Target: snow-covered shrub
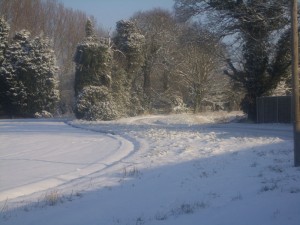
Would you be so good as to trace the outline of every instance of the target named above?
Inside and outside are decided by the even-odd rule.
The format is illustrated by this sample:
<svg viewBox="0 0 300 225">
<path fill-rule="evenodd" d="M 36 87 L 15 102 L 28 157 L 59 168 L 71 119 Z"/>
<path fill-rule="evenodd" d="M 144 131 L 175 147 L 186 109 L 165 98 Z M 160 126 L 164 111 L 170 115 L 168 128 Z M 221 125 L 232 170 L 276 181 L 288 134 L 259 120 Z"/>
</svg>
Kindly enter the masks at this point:
<svg viewBox="0 0 300 225">
<path fill-rule="evenodd" d="M 117 108 L 109 91 L 107 87 L 103 86 L 86 86 L 78 96 L 76 104 L 76 117 L 80 119 L 91 120 L 112 120 L 118 118 L 118 113 Z"/>
<path fill-rule="evenodd" d="M 34 115 L 35 118 L 53 118 L 53 115 L 49 112 L 45 110 L 42 110 L 42 112 L 36 112 Z"/>
<path fill-rule="evenodd" d="M 152 105 L 153 109 L 151 110 L 166 113 L 182 113 L 188 111 L 188 110 L 185 103 L 184 102 L 182 97 L 178 94 L 173 91 L 171 91 L 169 90 L 160 95 L 157 96 L 153 101 Z"/>
<path fill-rule="evenodd" d="M 183 100 L 182 97 L 178 96 L 174 95 L 176 96 L 172 96 L 170 100 L 171 100 L 172 104 L 171 103 L 172 108 L 172 112 L 177 113 L 181 113 L 186 112 L 188 111 L 188 107 L 187 109 L 186 105 Z"/>
</svg>

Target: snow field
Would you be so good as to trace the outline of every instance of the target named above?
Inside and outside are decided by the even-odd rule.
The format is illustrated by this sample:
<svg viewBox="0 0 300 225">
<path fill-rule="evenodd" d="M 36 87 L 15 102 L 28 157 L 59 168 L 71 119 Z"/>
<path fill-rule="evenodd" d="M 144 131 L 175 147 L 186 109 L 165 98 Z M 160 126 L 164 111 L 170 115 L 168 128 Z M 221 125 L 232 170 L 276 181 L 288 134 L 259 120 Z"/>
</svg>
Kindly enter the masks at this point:
<svg viewBox="0 0 300 225">
<path fill-rule="evenodd" d="M 105 141 L 96 144 L 101 147 L 110 138 L 115 138 L 116 142 L 122 140 L 125 145 L 120 149 L 127 150 L 126 155 L 116 149 L 113 163 L 105 164 L 104 168 L 94 162 L 95 170 L 61 184 L 54 188 L 38 192 L 40 196 L 45 193 L 60 194 L 60 200 L 36 208 L 35 194 L 20 198 L 34 203 L 28 204 L 20 204 L 19 198 L 13 199 L 14 204 L 5 203 L 10 206 L 3 210 L 1 219 L 4 224 L 59 224 L 63 225 L 74 224 L 163 224 L 167 225 L 186 224 L 223 224 L 299 224 L 300 196 L 300 169 L 293 167 L 292 136 L 290 125 L 270 125 L 236 124 L 232 123 L 222 124 L 214 123 L 220 120 L 220 115 L 201 116 L 185 115 L 170 115 L 168 116 L 150 116 L 124 119 L 111 122 L 94 122 L 74 121 L 68 122 L 74 127 L 78 127 L 82 129 L 64 128 L 89 136 L 98 135 L 98 142 L 102 137 Z M 108 153 L 96 151 L 89 155 L 105 160 Z M 77 160 L 81 162 L 84 156 L 79 154 Z M 228 119 L 222 114 L 221 121 Z M 96 146 L 89 146 L 91 152 Z M 85 130 L 98 131 L 93 133 Z M 108 142 L 113 146 L 114 141 Z"/>
<path fill-rule="evenodd" d="M 12 122 L 2 122 L 3 126 L 1 130 L 1 167 L 6 171 L 13 171 L 13 177 L 11 173 L 1 173 L 1 178 L 0 197 L 0 201 L 2 201 L 32 194 L 36 192 L 44 191 L 58 186 L 100 170 L 113 163 L 121 157 L 126 156 L 129 152 L 133 150 L 133 146 L 125 140 L 108 135 L 103 136 L 93 132 L 83 131 L 78 132 L 76 129 L 66 126 L 64 122 L 27 121 L 18 123 L 17 128 L 14 124 L 6 126 Z"/>
</svg>

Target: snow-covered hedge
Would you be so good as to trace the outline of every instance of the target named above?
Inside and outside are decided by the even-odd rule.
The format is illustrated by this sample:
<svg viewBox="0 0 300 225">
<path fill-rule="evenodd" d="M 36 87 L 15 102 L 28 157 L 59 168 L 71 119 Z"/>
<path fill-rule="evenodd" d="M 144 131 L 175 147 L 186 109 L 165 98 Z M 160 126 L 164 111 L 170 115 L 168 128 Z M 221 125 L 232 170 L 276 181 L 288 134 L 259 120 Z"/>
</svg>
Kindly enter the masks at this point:
<svg viewBox="0 0 300 225">
<path fill-rule="evenodd" d="M 79 95 L 76 104 L 76 117 L 82 119 L 95 121 L 93 120 L 112 120 L 118 118 L 118 113 L 117 108 L 109 91 L 107 87 L 103 86 L 86 86 Z"/>
</svg>

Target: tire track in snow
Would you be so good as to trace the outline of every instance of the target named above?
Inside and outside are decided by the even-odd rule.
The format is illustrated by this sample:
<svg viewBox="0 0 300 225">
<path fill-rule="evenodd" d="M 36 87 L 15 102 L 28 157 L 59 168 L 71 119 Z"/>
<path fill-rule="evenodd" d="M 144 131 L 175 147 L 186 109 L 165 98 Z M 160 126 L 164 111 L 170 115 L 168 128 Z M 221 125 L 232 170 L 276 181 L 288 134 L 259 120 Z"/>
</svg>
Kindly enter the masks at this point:
<svg viewBox="0 0 300 225">
<path fill-rule="evenodd" d="M 115 142 L 115 146 L 114 149 L 108 148 L 108 150 L 113 152 L 104 155 L 105 157 L 90 162 L 78 169 L 71 169 L 71 171 L 64 172 L 46 177 L 41 178 L 32 182 L 29 181 L 24 184 L 14 184 L 14 187 L 5 190 L 2 189 L 0 193 L 0 202 L 9 199 L 11 200 L 20 197 L 25 198 L 32 195 L 46 191 L 52 188 L 64 187 L 68 185 L 81 184 L 80 180 L 83 182 L 85 177 L 89 177 L 94 174 L 103 174 L 103 171 L 111 168 L 132 155 L 138 149 L 138 145 L 122 137 L 111 134 L 107 132 L 99 132 L 104 138 L 108 138 L 110 142 Z M 12 153 L 1 156 L 0 160 L 8 163 L 8 161 L 20 160 L 25 161 L 27 160 L 20 157 L 27 154 L 34 155 L 35 150 L 20 151 L 20 153 Z M 73 126 L 67 126 L 70 124 L 63 122 L 64 126 L 60 125 L 56 135 L 60 136 L 61 130 L 72 135 L 72 129 L 79 129 Z M 34 132 L 30 131 L 26 138 L 31 137 L 30 135 L 37 135 L 35 132 L 38 132 L 39 128 L 35 120 L 35 127 L 36 131 Z M 51 163 L 51 161 L 32 159 L 27 159 L 32 162 L 35 161 L 41 163 Z M 52 164 L 66 164 L 66 162 L 54 162 L 53 160 Z M 24 132 L 26 133 L 26 125 L 30 127 L 30 122 L 25 125 L 23 124 L 24 128 Z M 91 145 L 98 149 L 98 141 Z M 82 129 L 80 130 L 86 130 L 82 133 L 83 137 L 89 129 Z M 50 143 L 54 149 L 57 143 Z M 73 146 L 70 144 L 65 146 L 65 148 Z M 80 136 L 80 131 L 75 134 Z M 52 128 L 51 132 L 56 131 Z M 8 171 L 13 173 L 15 171 Z M 9 156 L 12 159 L 8 159 Z"/>
<path fill-rule="evenodd" d="M 99 127 L 95 128 L 89 127 L 85 125 L 76 125 L 71 122 L 64 122 L 68 125 L 72 127 L 77 129 L 81 129 L 86 131 L 99 133 L 104 134 L 119 141 L 120 143 L 120 149 L 132 149 L 124 155 L 118 159 L 110 163 L 106 163 L 105 167 L 97 170 L 85 176 L 79 177 L 61 185 L 59 187 L 63 189 L 70 186 L 77 186 L 78 189 L 89 183 L 91 179 L 95 179 L 99 182 L 106 179 L 109 174 L 120 170 L 124 169 L 124 165 L 132 165 L 134 162 L 126 161 L 136 154 L 141 149 L 147 148 L 147 143 L 137 139 L 120 131 L 100 129 Z M 104 177 L 105 179 L 100 179 Z"/>
</svg>

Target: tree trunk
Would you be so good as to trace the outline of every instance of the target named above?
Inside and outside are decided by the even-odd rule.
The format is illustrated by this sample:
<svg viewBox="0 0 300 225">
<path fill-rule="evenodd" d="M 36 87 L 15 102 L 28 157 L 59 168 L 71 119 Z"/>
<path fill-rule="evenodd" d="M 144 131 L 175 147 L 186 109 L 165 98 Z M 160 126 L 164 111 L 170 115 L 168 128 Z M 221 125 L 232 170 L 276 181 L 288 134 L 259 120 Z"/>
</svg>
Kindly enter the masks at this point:
<svg viewBox="0 0 300 225">
<path fill-rule="evenodd" d="M 143 69 L 144 69 L 143 76 L 144 74 L 144 83 L 143 87 L 144 93 L 147 98 L 151 98 L 151 74 L 150 76 L 151 72 L 151 68 L 149 64 L 149 63 L 146 62 L 146 63 Z"/>
<path fill-rule="evenodd" d="M 195 92 L 194 105 L 194 112 L 195 114 L 200 112 L 200 108 L 202 99 L 201 91 L 198 89 L 195 90 L 196 94 Z"/>
</svg>

